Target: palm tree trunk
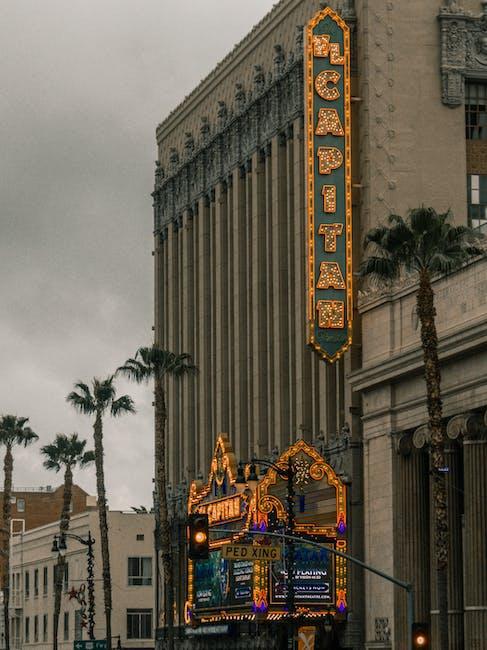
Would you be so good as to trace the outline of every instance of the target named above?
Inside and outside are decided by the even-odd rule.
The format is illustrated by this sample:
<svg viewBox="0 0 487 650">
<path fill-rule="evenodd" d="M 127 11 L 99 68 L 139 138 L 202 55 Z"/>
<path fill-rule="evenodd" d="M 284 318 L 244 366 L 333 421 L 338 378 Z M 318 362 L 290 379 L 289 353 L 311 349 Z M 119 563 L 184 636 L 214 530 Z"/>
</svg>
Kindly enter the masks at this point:
<svg viewBox="0 0 487 650">
<path fill-rule="evenodd" d="M 53 650 L 57 650 L 58 646 L 58 632 L 64 574 L 65 560 L 60 554 L 55 569 L 55 574 L 56 578 L 55 583 L 54 609 L 53 616 Z M 69 530 L 70 510 L 72 494 L 73 476 L 71 468 L 67 465 L 64 477 L 63 504 L 60 521 L 60 536 Z"/>
<path fill-rule="evenodd" d="M 165 429 L 167 415 L 162 377 L 156 372 L 155 381 L 155 451 L 156 491 L 158 499 L 158 505 L 156 514 L 157 520 L 156 525 L 159 535 L 165 586 L 165 623 L 167 628 L 168 650 L 174 650 L 174 619 L 173 615 L 174 597 L 174 584 L 172 566 L 171 538 L 168 513 L 166 471 L 166 452 Z"/>
<path fill-rule="evenodd" d="M 4 606 L 4 628 L 5 650 L 10 650 L 10 631 L 9 608 L 10 570 L 10 532 L 11 510 L 11 499 L 13 466 L 13 458 L 10 444 L 7 444 L 4 460 L 4 481 L 3 504 L 3 524 L 4 540 L 3 547 L 4 565 L 3 584 Z"/>
<path fill-rule="evenodd" d="M 433 478 L 433 499 L 435 523 L 435 541 L 437 584 L 437 592 L 439 611 L 439 628 L 440 638 L 439 648 L 448 649 L 448 588 L 447 583 L 448 543 L 447 494 L 444 470 L 445 466 L 444 433 L 442 418 L 441 381 L 438 354 L 438 340 L 435 322 L 436 311 L 434 305 L 434 295 L 428 271 L 424 270 L 420 274 L 420 280 L 417 298 L 417 312 L 421 325 L 421 338 L 423 353 L 430 435 L 431 435 L 431 462 Z"/>
<path fill-rule="evenodd" d="M 111 582 L 108 531 L 106 494 L 104 478 L 103 443 L 103 433 L 101 412 L 97 412 L 94 427 L 95 467 L 96 467 L 97 499 L 99 518 L 101 547 L 103 571 L 103 581 L 106 627 L 106 638 L 107 650 L 111 650 L 111 615 L 112 605 Z"/>
</svg>

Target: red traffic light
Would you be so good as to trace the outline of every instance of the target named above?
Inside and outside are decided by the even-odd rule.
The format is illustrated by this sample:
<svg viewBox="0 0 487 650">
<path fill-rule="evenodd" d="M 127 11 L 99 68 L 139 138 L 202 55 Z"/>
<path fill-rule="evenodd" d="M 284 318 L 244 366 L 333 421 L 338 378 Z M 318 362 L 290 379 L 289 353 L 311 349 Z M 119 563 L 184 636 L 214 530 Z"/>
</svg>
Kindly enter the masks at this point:
<svg viewBox="0 0 487 650">
<path fill-rule="evenodd" d="M 209 557 L 209 528 L 208 515 L 196 513 L 188 516 L 188 531 L 189 537 L 188 542 L 188 557 L 193 560 L 206 559 Z"/>
<path fill-rule="evenodd" d="M 428 623 L 413 623 L 412 634 L 413 650 L 428 649 L 430 648 L 430 631 Z"/>
</svg>

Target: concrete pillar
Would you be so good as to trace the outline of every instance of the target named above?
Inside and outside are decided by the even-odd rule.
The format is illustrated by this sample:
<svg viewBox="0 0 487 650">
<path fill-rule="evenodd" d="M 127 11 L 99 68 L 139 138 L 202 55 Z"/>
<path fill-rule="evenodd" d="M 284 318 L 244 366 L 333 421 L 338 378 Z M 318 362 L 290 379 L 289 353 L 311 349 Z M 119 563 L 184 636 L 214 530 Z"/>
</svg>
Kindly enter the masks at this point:
<svg viewBox="0 0 487 650">
<path fill-rule="evenodd" d="M 428 623 L 430 614 L 430 582 L 429 567 L 430 563 L 429 552 L 430 541 L 429 536 L 429 458 L 425 448 L 419 449 L 412 444 L 410 433 L 399 437 L 396 464 L 395 501 L 395 516 L 394 527 L 397 546 L 397 555 L 395 559 L 395 575 L 401 579 L 412 584 L 414 589 L 415 603 L 414 620 Z M 395 589 L 395 647 L 399 648 L 406 647 L 407 639 L 407 621 L 406 594 L 404 590 Z"/>
<path fill-rule="evenodd" d="M 276 299 L 274 283 L 272 282 L 273 268 L 273 259 L 277 252 L 273 244 L 274 238 L 272 218 L 273 193 L 272 172 L 272 151 L 273 143 L 269 143 L 265 148 L 265 181 L 266 203 L 266 274 L 269 279 L 266 286 L 266 307 L 267 335 L 269 343 L 267 350 L 267 365 L 268 369 L 267 388 L 267 413 L 269 437 L 268 449 L 272 450 L 275 446 L 279 447 L 280 441 L 276 434 L 274 401 L 275 403 L 275 387 L 274 376 L 272 370 L 274 366 L 275 346 L 273 344 L 273 323 L 274 303 Z"/>
<path fill-rule="evenodd" d="M 471 419 L 467 424 L 463 443 L 464 457 L 464 612 L 465 647 L 474 650 L 487 650 L 487 476 L 485 472 L 487 465 L 487 440 L 486 429 Z"/>
<path fill-rule="evenodd" d="M 271 163 L 272 175 L 272 210 L 271 214 L 273 251 L 272 268 L 272 282 L 274 298 L 272 319 L 273 323 L 273 330 L 272 343 L 275 349 L 272 373 L 275 386 L 274 417 L 276 434 L 280 449 L 286 448 L 289 438 L 289 408 L 290 388 L 288 339 L 289 335 L 288 320 L 288 300 L 289 282 L 287 265 L 289 244 L 286 220 L 287 215 L 286 170 L 286 141 L 284 135 L 280 134 L 272 139 Z"/>
<path fill-rule="evenodd" d="M 253 391 L 252 398 L 252 427 L 254 434 L 254 446 L 253 451 L 260 457 L 265 456 L 269 450 L 267 414 L 267 383 L 268 379 L 267 358 L 267 348 L 270 343 L 267 337 L 266 289 L 270 279 L 266 272 L 266 223 L 265 200 L 265 158 L 262 152 L 256 152 L 252 158 L 252 203 L 251 207 L 252 233 L 251 247 L 252 251 L 252 263 L 250 271 L 250 276 L 252 288 L 252 387 Z"/>
<path fill-rule="evenodd" d="M 199 416 L 198 425 L 198 440 L 200 445 L 199 454 L 201 467 L 199 468 L 206 474 L 208 470 L 208 464 L 211 458 L 213 433 L 210 394 L 211 388 L 211 372 L 210 361 L 211 357 L 210 286 L 210 225 L 209 200 L 207 196 L 199 198 L 198 209 L 197 272 L 199 285 L 198 326 L 196 333 L 198 340 L 198 356 L 196 360 L 199 370 L 197 381 L 198 387 Z"/>
<path fill-rule="evenodd" d="M 182 293 L 181 348 L 175 352 L 190 354 L 193 358 L 194 354 L 195 309 L 193 289 L 194 281 L 194 219 L 193 210 L 189 209 L 184 211 L 181 231 L 182 241 L 181 259 L 182 263 Z M 196 458 L 195 431 L 195 379 L 190 376 L 182 379 L 181 385 L 182 391 L 181 414 L 183 446 L 182 463 L 182 468 L 190 481 L 194 478 L 197 470 Z"/>
<path fill-rule="evenodd" d="M 234 439 L 237 458 L 249 458 L 248 438 L 249 434 L 249 427 L 247 397 L 247 324 L 246 319 L 247 307 L 248 263 L 245 249 L 246 225 L 246 209 L 245 170 L 240 167 L 233 171 L 232 193 L 233 197 L 232 231 L 234 272 L 232 276 L 234 287 L 232 294 L 234 317 L 234 340 L 231 348 L 235 377 L 234 402 L 234 414 L 235 428 Z"/>
<path fill-rule="evenodd" d="M 295 419 L 297 428 L 301 427 L 303 431 L 312 431 L 312 407 L 311 374 L 312 351 L 306 347 L 307 333 L 306 286 L 306 242 L 307 226 L 304 172 L 305 168 L 304 151 L 304 135 L 302 118 L 297 118 L 293 124 L 292 154 L 293 170 L 292 178 L 294 185 L 293 195 L 294 207 L 294 233 L 292 237 L 294 244 L 291 248 L 294 255 L 294 271 L 296 299 L 296 309 L 293 315 L 295 322 L 295 335 L 296 343 L 294 353 L 296 357 L 296 410 Z"/>
<path fill-rule="evenodd" d="M 216 307 L 214 328 L 215 344 L 215 392 L 216 402 L 215 435 L 219 432 L 227 432 L 229 428 L 229 371 L 228 347 L 229 311 L 227 286 L 230 280 L 228 273 L 228 257 L 227 234 L 228 224 L 227 201 L 227 183 L 219 182 L 215 189 L 215 225 L 214 256 L 212 263 L 215 268 L 215 303 Z"/>
<path fill-rule="evenodd" d="M 446 463 L 449 470 L 446 477 L 448 510 L 449 542 L 448 591 L 449 615 L 449 642 L 451 650 L 462 650 L 464 646 L 463 605 L 462 526 L 462 451 L 458 444 L 452 441 L 445 447 Z"/>
</svg>

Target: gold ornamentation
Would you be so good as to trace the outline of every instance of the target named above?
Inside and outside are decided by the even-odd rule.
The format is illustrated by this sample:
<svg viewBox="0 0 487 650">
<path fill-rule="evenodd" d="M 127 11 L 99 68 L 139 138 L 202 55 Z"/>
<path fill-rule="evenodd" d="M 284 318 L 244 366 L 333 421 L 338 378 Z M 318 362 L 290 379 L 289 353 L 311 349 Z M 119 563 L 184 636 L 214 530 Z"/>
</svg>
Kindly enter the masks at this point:
<svg viewBox="0 0 487 650">
<path fill-rule="evenodd" d="M 345 133 L 338 114 L 337 110 L 333 108 L 320 108 L 318 112 L 318 121 L 314 135 L 325 136 L 329 134 L 339 137 L 343 137 Z"/>
<path fill-rule="evenodd" d="M 320 274 L 317 283 L 317 289 L 345 289 L 346 287 L 338 262 L 320 262 Z"/>
<path fill-rule="evenodd" d="M 342 235 L 343 229 L 343 225 L 339 223 L 334 223 L 332 224 L 320 224 L 318 231 L 318 234 L 324 236 L 324 248 L 325 252 L 336 252 L 337 246 L 336 240 L 338 235 Z M 325 199 L 326 202 L 326 196 Z"/>
<path fill-rule="evenodd" d="M 344 314 L 344 302 L 336 300 L 318 300 L 317 303 L 316 308 L 318 312 L 318 327 L 325 329 L 341 329 L 345 327 Z"/>
<path fill-rule="evenodd" d="M 340 97 L 340 93 L 336 85 L 339 81 L 341 77 L 340 73 L 335 70 L 323 70 L 316 76 L 314 84 L 316 91 L 321 98 L 328 101 L 335 101 Z M 333 84 L 334 87 L 330 87 L 329 84 Z"/>
<path fill-rule="evenodd" d="M 339 168 L 343 163 L 343 155 L 341 151 L 335 147 L 328 147 L 322 146 L 317 148 L 317 154 L 319 161 L 319 174 L 331 174 L 332 171 Z"/>
</svg>

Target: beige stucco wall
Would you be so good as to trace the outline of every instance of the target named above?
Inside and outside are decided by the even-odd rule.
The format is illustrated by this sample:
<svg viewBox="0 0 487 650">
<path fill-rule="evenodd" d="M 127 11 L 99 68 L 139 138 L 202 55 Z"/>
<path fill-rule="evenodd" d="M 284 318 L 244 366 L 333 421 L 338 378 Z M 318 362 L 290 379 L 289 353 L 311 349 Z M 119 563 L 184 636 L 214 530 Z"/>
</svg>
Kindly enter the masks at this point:
<svg viewBox="0 0 487 650">
<path fill-rule="evenodd" d="M 21 590 L 16 590 L 12 582 L 11 615 L 21 617 L 21 642 L 15 646 L 12 638 L 12 647 L 45 650 L 52 647 L 53 583 L 53 567 L 56 559 L 51 551 L 54 536 L 59 530 L 59 525 L 55 523 L 26 532 L 23 536 L 15 536 L 12 547 L 11 575 L 18 573 L 22 575 Z M 122 647 L 141 648 L 150 648 L 154 646 L 153 639 L 139 640 L 127 639 L 126 609 L 153 609 L 155 600 L 154 591 L 154 561 L 153 566 L 153 586 L 128 586 L 128 557 L 153 557 L 153 534 L 154 524 L 153 515 L 116 512 L 109 512 L 108 518 L 109 524 L 113 607 L 112 614 L 112 635 L 121 637 Z M 101 555 L 97 512 L 93 511 L 72 517 L 69 532 L 86 538 L 89 530 L 95 539 L 95 637 L 102 640 L 105 634 Z M 86 548 L 75 540 L 67 539 L 66 559 L 69 565 L 69 589 L 86 583 Z M 79 609 L 79 604 L 63 593 L 58 634 L 59 650 L 71 650 L 73 646 L 75 609 Z M 65 642 L 63 632 L 64 612 L 70 612 L 70 627 L 69 640 Z M 42 643 L 43 614 L 48 614 L 48 643 Z M 26 599 L 23 580 L 26 571 L 30 571 L 30 596 Z M 25 617 L 30 617 L 30 643 L 24 643 Z M 34 615 L 39 615 L 39 643 L 34 643 Z M 39 568 L 39 597 L 34 597 L 34 571 Z M 48 566 L 48 594 L 43 595 L 43 569 Z M 136 534 L 144 534 L 144 541 L 136 541 Z M 83 638 L 88 639 L 88 631 L 84 629 Z M 116 646 L 117 638 L 112 642 Z"/>
</svg>

